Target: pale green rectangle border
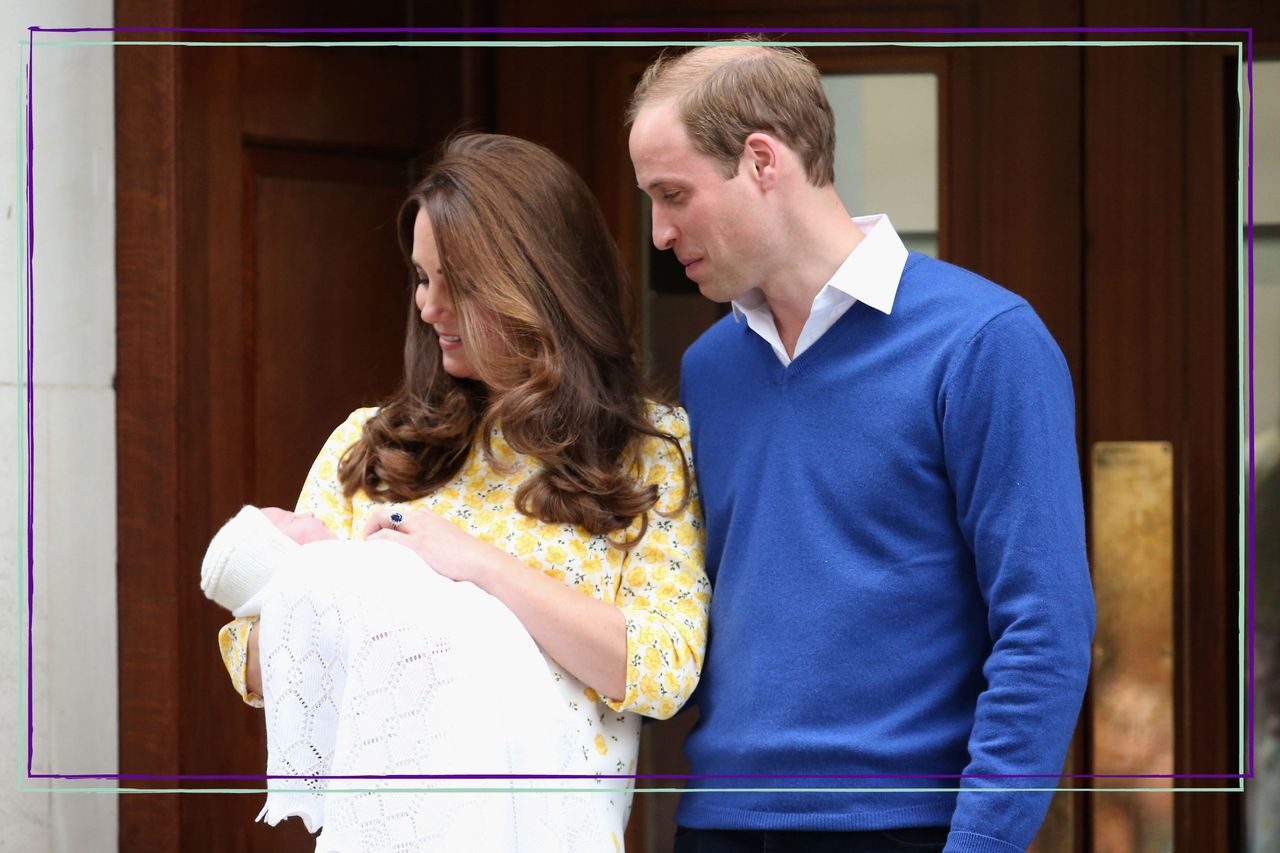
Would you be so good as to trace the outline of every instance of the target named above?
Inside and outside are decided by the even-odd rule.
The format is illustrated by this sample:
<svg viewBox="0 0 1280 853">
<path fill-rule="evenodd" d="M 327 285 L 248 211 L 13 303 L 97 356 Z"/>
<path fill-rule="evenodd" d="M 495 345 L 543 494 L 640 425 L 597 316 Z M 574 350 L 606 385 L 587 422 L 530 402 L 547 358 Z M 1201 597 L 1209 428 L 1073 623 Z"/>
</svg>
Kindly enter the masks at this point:
<svg viewBox="0 0 1280 853">
<path fill-rule="evenodd" d="M 1248 127 L 1244 110 L 1244 41 L 1194 41 L 1078 40 L 1056 41 L 888 41 L 866 42 L 817 41 L 776 41 L 778 45 L 798 47 L 902 47 L 925 48 L 977 47 L 1077 47 L 1234 46 L 1237 53 L 1237 99 L 1241 105 L 1237 171 L 1237 233 L 1239 237 L 1237 292 L 1239 339 L 1237 353 L 1240 360 L 1238 416 L 1240 471 L 1238 634 L 1239 638 L 1240 777 L 1235 788 L 1215 787 L 1096 788 L 1092 787 L 1018 788 L 751 788 L 632 788 L 635 793 L 726 792 L 845 792 L 916 793 L 974 791 L 1159 792 L 1243 792 L 1246 775 L 1246 609 L 1249 449 L 1251 441 L 1247 433 L 1248 378 L 1252 353 L 1248 351 L 1247 255 L 1252 249 L 1243 236 L 1246 219 L 1246 181 L 1253 178 L 1245 156 Z M 325 47 L 493 47 L 543 48 L 548 47 L 693 47 L 715 45 L 721 41 L 585 40 L 536 41 L 468 40 L 325 42 L 110 41 L 72 40 L 39 43 L 43 46 Z M 19 368 L 24 368 L 26 243 L 25 234 L 26 113 L 21 107 L 25 103 L 24 74 L 19 75 L 19 162 L 18 245 L 19 317 L 24 329 L 19 336 Z M 35 788 L 18 784 L 17 790 L 36 792 L 147 793 L 263 793 L 281 789 L 141 788 Z M 19 533 L 20 640 L 25 635 L 26 561 L 25 537 Z M 19 504 L 24 532 L 31 522 L 26 513 L 25 422 L 23 418 L 21 461 L 24 487 Z M 478 789 L 332 789 L 334 793 L 391 792 L 464 792 Z M 26 40 L 22 40 L 20 54 L 24 71 L 28 69 Z M 519 791 L 566 791 L 562 789 L 530 788 Z M 20 674 L 25 675 L 27 660 L 21 655 Z"/>
<path fill-rule="evenodd" d="M 25 348 L 28 337 L 26 290 L 27 249 L 26 230 L 26 174 L 27 152 L 25 107 L 29 66 L 27 59 L 28 41 L 22 40 L 19 45 L 16 103 L 18 107 L 16 150 L 17 154 L 15 222 L 16 238 L 15 244 L 17 305 L 15 344 L 17 355 L 16 394 L 19 444 L 18 461 L 20 474 L 18 478 L 19 494 L 18 562 L 17 566 L 19 578 L 17 599 L 19 640 L 19 689 L 16 698 L 19 713 L 14 717 L 29 728 L 20 741 L 29 749 L 32 736 L 28 701 L 33 688 L 28 681 L 29 656 L 24 641 L 27 636 L 27 599 L 28 533 L 31 523 L 27 509 L 29 482 L 27 462 L 27 424 L 28 394 L 35 395 L 26 380 L 27 362 Z M 17 790 L 32 790 L 18 783 Z M 26 755 L 20 753 L 19 758 L 25 765 Z"/>
</svg>

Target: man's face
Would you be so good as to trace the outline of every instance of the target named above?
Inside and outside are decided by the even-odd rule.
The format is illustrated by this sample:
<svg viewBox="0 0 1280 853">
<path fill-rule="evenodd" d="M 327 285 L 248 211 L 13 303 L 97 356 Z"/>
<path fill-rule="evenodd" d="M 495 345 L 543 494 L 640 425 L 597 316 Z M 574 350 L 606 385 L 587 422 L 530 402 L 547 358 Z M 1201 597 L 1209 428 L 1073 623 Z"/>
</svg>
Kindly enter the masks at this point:
<svg viewBox="0 0 1280 853">
<path fill-rule="evenodd" d="M 309 512 L 300 514 L 274 507 L 267 507 L 262 509 L 263 514 L 279 529 L 298 544 L 305 544 L 316 541 L 337 538 L 326 525 Z"/>
<path fill-rule="evenodd" d="M 762 275 L 761 255 L 765 233 L 759 228 L 758 190 L 741 166 L 734 178 L 725 179 L 721 165 L 695 149 L 672 101 L 652 103 L 641 109 L 633 125 L 628 143 L 639 186 L 652 200 L 653 242 L 659 250 L 673 250 L 689 278 L 696 283 L 703 295 L 719 303 L 735 299 L 760 283 Z"/>
</svg>

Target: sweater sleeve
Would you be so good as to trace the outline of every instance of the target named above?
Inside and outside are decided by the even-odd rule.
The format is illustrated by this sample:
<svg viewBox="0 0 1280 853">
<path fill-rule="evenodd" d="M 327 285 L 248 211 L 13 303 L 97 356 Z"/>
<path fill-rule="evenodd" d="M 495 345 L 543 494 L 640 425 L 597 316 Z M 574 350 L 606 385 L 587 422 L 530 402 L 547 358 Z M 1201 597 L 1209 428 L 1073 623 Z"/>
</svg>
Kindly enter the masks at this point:
<svg viewBox="0 0 1280 853">
<path fill-rule="evenodd" d="M 958 524 L 974 555 L 978 586 L 987 605 L 991 650 L 983 668 L 986 686 L 977 699 L 974 725 L 968 742 L 969 762 L 964 771 L 946 852 L 1024 850 L 1042 823 L 1052 792 L 1018 789 L 1056 787 L 1088 679 L 1095 614 L 1085 547 L 1083 506 L 1075 434 L 1074 400 L 1068 367 L 1054 340 L 1028 305 L 1020 305 L 994 317 L 972 338 L 948 371 L 941 400 L 945 463 L 954 490 Z"/>
<path fill-rule="evenodd" d="M 606 705 L 617 711 L 632 711 L 659 719 L 669 718 L 685 703 L 699 681 L 705 648 L 710 589 L 704 567 L 704 532 L 699 501 L 693 476 L 687 417 L 681 409 L 673 409 L 655 419 L 658 427 L 677 438 L 689 464 L 690 482 L 685 482 L 679 455 L 667 440 L 647 438 L 640 458 L 647 470 L 646 481 L 658 487 L 659 496 L 643 539 L 627 554 L 615 600 L 626 620 L 626 694 L 621 701 L 607 700 Z M 687 487 L 690 499 L 680 508 Z"/>
</svg>

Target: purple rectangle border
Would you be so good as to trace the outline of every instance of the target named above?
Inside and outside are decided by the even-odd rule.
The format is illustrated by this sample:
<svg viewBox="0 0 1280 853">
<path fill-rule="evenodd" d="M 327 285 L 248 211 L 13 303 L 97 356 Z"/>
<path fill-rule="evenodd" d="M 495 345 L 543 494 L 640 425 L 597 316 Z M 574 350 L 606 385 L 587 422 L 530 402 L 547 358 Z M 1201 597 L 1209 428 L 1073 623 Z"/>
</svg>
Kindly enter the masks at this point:
<svg viewBox="0 0 1280 853">
<path fill-rule="evenodd" d="M 956 28 L 872 28 L 572 27 L 283 28 L 194 28 L 110 27 L 50 28 L 34 26 L 28 28 L 26 115 L 26 370 L 27 532 L 27 778 L 73 780 L 269 780 L 273 779 L 512 780 L 594 779 L 657 780 L 728 779 L 769 780 L 1031 778 L 1072 779 L 1252 779 L 1254 775 L 1254 658 L 1255 478 L 1253 353 L 1254 349 L 1253 28 L 1154 27 Z M 553 35 L 794 34 L 928 34 L 932 35 L 1063 34 L 1112 34 L 1234 33 L 1246 35 L 1246 84 L 1249 95 L 1246 192 L 1247 206 L 1247 352 L 1248 444 L 1246 628 L 1247 637 L 1246 700 L 1247 763 L 1244 774 L 916 774 L 788 775 L 739 774 L 546 775 L 509 775 L 497 774 L 292 777 L 275 775 L 151 774 L 40 774 L 32 772 L 34 741 L 33 675 L 34 555 L 34 410 L 33 391 L 34 289 L 33 72 L 35 33 L 87 33 L 91 32 L 130 33 L 322 34 Z"/>
</svg>

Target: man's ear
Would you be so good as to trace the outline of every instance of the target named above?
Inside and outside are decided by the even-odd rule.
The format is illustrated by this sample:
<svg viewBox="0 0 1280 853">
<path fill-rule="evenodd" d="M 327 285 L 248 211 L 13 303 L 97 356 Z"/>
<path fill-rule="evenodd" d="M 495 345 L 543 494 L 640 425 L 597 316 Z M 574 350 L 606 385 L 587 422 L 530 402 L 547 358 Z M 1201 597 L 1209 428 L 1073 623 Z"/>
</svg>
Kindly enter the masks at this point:
<svg viewBox="0 0 1280 853">
<path fill-rule="evenodd" d="M 745 139 L 743 157 L 747 173 L 764 191 L 770 189 L 777 183 L 780 152 L 780 143 L 776 138 L 766 132 L 753 132 Z"/>
</svg>

